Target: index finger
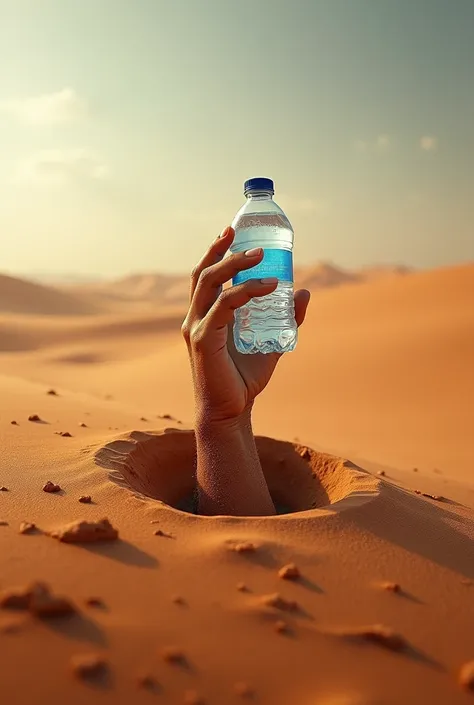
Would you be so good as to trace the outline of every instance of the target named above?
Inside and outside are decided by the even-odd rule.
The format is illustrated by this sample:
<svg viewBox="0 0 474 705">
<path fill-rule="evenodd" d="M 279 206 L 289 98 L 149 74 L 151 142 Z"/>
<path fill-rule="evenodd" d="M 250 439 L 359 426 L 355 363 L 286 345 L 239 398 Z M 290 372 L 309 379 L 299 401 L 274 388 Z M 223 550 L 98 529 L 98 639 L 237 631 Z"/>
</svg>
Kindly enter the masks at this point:
<svg viewBox="0 0 474 705">
<path fill-rule="evenodd" d="M 235 233 L 232 227 L 229 226 L 224 229 L 220 235 L 211 245 L 206 253 L 194 268 L 191 275 L 190 297 L 190 301 L 192 301 L 194 294 L 201 272 L 206 268 L 221 261 L 231 245 L 235 235 Z"/>
</svg>

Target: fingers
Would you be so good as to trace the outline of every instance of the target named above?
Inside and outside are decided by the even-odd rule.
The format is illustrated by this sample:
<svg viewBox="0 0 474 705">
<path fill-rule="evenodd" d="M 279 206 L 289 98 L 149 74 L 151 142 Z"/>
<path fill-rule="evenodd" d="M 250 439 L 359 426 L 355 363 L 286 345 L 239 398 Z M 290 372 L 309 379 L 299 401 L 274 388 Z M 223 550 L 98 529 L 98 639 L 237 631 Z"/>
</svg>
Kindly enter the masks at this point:
<svg viewBox="0 0 474 705">
<path fill-rule="evenodd" d="M 257 279 L 249 280 L 241 284 L 222 291 L 206 317 L 202 322 L 201 331 L 202 338 L 205 338 L 207 333 L 211 330 L 220 329 L 228 325 L 233 321 L 234 311 L 249 302 L 252 298 L 264 296 L 271 293 L 276 289 L 278 282 L 277 278 L 269 278 L 267 279 Z"/>
<path fill-rule="evenodd" d="M 226 227 L 215 241 L 211 245 L 206 253 L 192 271 L 191 278 L 190 297 L 190 301 L 192 301 L 197 284 L 202 271 L 206 268 L 220 261 L 224 256 L 232 243 L 235 234 L 233 229 L 230 227 Z"/>
<path fill-rule="evenodd" d="M 294 298 L 295 310 L 295 317 L 298 328 L 304 321 L 307 309 L 311 296 L 309 290 L 302 289 L 295 292 Z"/>
<path fill-rule="evenodd" d="M 222 285 L 236 276 L 238 272 L 249 269 L 260 263 L 263 258 L 263 252 L 262 248 L 255 248 L 245 252 L 235 253 L 225 258 L 225 259 L 202 270 L 196 287 L 194 293 L 192 304 L 193 315 L 199 318 L 203 318 L 208 312 L 217 299 L 222 289 Z"/>
</svg>

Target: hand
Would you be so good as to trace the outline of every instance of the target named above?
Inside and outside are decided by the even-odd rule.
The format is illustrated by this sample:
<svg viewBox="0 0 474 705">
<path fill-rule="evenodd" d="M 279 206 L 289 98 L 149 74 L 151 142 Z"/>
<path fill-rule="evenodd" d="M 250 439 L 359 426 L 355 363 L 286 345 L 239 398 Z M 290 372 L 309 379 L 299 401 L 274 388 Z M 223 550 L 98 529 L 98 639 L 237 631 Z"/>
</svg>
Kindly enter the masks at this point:
<svg viewBox="0 0 474 705">
<path fill-rule="evenodd" d="M 274 291 L 278 283 L 276 279 L 253 279 L 224 290 L 223 285 L 240 271 L 251 268 L 261 262 L 264 253 L 261 248 L 231 255 L 223 259 L 233 241 L 235 232 L 228 226 L 212 245 L 193 271 L 191 279 L 190 306 L 181 330 L 188 346 L 193 375 L 196 401 L 197 419 L 210 424 L 235 420 L 250 409 L 256 396 L 264 389 L 271 377 L 281 354 L 277 353 L 244 355 L 238 352 L 234 344 L 232 330 L 234 311 L 255 297 L 264 296 Z M 298 327 L 303 322 L 311 294 L 305 290 L 295 292 L 295 316 Z"/>
</svg>

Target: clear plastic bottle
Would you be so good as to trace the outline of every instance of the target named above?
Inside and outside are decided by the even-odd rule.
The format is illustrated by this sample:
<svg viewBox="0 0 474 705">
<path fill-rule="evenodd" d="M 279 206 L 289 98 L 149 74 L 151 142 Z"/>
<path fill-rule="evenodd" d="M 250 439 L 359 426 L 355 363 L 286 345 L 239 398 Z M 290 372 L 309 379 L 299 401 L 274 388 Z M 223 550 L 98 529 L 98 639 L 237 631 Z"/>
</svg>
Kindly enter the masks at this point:
<svg viewBox="0 0 474 705">
<path fill-rule="evenodd" d="M 261 263 L 250 269 L 239 273 L 233 280 L 233 286 L 252 278 L 278 277 L 278 287 L 274 292 L 266 296 L 252 299 L 248 304 L 235 311 L 234 326 L 234 339 L 236 347 L 241 353 L 250 354 L 256 353 L 287 352 L 295 349 L 297 341 L 297 328 L 294 314 L 292 253 L 294 237 L 294 232 L 288 219 L 280 207 L 273 201 L 274 185 L 272 179 L 262 178 L 254 178 L 245 182 L 244 191 L 247 201 L 234 218 L 232 225 L 235 231 L 235 238 L 231 248 L 231 252 L 239 252 L 261 246 L 264 251 L 264 257 Z"/>
</svg>

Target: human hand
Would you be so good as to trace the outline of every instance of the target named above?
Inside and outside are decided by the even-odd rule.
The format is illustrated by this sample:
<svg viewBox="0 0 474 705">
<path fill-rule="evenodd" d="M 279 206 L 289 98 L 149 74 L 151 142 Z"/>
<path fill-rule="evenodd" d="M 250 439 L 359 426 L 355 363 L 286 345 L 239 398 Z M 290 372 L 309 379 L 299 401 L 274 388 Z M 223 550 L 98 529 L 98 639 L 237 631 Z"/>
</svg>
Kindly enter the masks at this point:
<svg viewBox="0 0 474 705">
<path fill-rule="evenodd" d="M 234 310 L 247 303 L 250 299 L 267 295 L 277 289 L 277 279 L 253 279 L 223 290 L 223 285 L 240 271 L 251 268 L 261 262 L 264 253 L 260 248 L 224 257 L 233 241 L 235 233 L 231 227 L 227 227 L 213 243 L 193 271 L 191 277 L 190 307 L 182 327 L 182 332 L 188 346 L 195 390 L 197 420 L 212 424 L 231 422 L 237 419 L 250 409 L 256 396 L 264 389 L 271 377 L 281 353 L 243 355 L 237 351 L 234 344 L 232 330 Z M 311 294 L 303 289 L 295 293 L 295 316 L 298 327 L 303 323 Z"/>
</svg>

